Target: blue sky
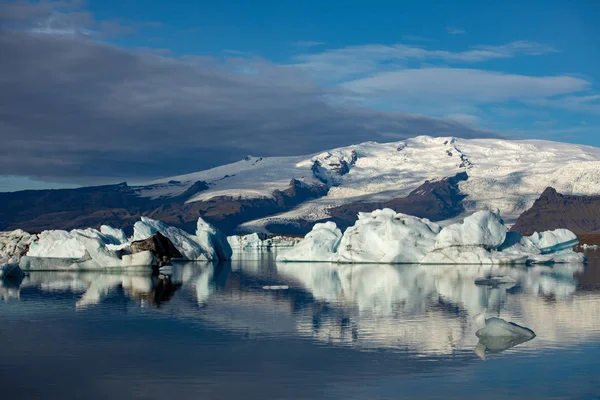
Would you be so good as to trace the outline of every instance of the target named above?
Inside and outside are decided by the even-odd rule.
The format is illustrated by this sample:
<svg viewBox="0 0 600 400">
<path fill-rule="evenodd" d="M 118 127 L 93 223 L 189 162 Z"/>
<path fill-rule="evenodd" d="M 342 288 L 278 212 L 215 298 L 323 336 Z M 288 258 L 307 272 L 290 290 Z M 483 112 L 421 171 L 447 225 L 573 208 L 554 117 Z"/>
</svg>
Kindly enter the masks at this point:
<svg viewBox="0 0 600 400">
<path fill-rule="evenodd" d="M 194 170 L 233 161 L 242 154 L 283 155 L 322 150 L 317 146 L 339 146 L 354 141 L 395 139 L 419 133 L 475 137 L 494 134 L 517 138 L 547 139 L 600 146 L 600 71 L 600 26 L 600 3 L 593 1 L 420 1 L 251 1 L 139 1 L 37 2 L 0 0 L 7 46 L 24 60 L 4 75 L 30 67 L 32 59 L 47 67 L 29 74 L 47 74 L 53 83 L 39 82 L 33 91 L 24 73 L 22 85 L 17 76 L 9 89 L 28 100 L 20 109 L 0 115 L 7 138 L 26 138 L 42 147 L 49 136 L 64 141 L 38 168 L 18 166 L 18 162 L 0 164 L 0 190 L 144 179 Z M 153 138 L 169 137 L 169 142 L 203 156 L 170 161 L 158 171 L 147 161 L 154 149 L 136 149 L 139 161 L 110 147 L 89 143 L 110 131 L 121 139 L 136 139 L 154 129 Z M 39 126 L 18 122 L 23 116 L 48 114 L 48 108 L 56 108 L 67 127 L 60 127 L 55 116 Z M 87 126 L 86 121 L 110 122 L 104 127 L 67 133 L 73 126 Z M 340 112 L 360 129 L 346 137 L 348 127 L 339 125 Z M 73 94 L 64 86 L 65 77 L 79 92 L 74 101 L 54 104 Z M 45 106 L 49 96 L 34 97 L 47 90 L 55 92 L 66 90 Z M 127 96 L 127 104 L 108 110 L 116 93 L 120 102 Z M 253 111 L 246 105 L 255 98 L 262 104 Z M 39 48 L 57 47 L 53 54 L 43 55 Z M 236 120 L 240 126 L 222 125 L 224 120 Z M 89 169 L 99 161 L 112 167 Z M 75 111 L 70 107 L 88 103 L 88 108 Z M 43 129 L 43 140 L 29 132 Z M 264 142 L 259 146 L 252 146 L 248 137 Z M 81 96 L 89 86 L 89 99 Z M 149 116 L 157 120 L 147 127 Z M 56 57 L 62 53 L 79 57 Z M 127 116 L 117 111 L 132 110 Z M 314 117 L 316 107 L 322 115 Z"/>
</svg>

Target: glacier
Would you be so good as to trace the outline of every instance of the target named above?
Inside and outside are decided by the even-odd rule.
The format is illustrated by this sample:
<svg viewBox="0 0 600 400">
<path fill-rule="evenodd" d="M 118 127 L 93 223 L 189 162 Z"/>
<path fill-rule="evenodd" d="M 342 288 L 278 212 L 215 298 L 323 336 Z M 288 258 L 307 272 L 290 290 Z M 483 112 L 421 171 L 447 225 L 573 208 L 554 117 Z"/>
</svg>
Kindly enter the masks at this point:
<svg viewBox="0 0 600 400">
<path fill-rule="evenodd" d="M 564 194 L 594 195 L 600 192 L 600 148 L 541 140 L 472 139 L 448 137 L 417 136 L 403 141 L 386 143 L 367 142 L 301 156 L 281 157 L 249 157 L 238 162 L 190 174 L 165 178 L 147 184 L 167 185 L 160 195 L 171 196 L 181 195 L 181 185 L 191 186 L 196 181 L 206 181 L 210 188 L 189 198 L 186 202 L 206 201 L 222 196 L 237 198 L 273 198 L 274 190 L 285 190 L 291 179 L 306 181 L 314 178 L 326 183 L 329 189 L 325 196 L 304 202 L 292 210 L 246 222 L 239 226 L 239 231 L 271 233 L 268 225 L 275 223 L 293 223 L 298 220 L 317 222 L 329 218 L 328 209 L 359 201 L 367 203 L 386 201 L 406 196 L 426 181 L 436 181 L 466 172 L 469 179 L 459 183 L 460 192 L 468 197 L 463 201 L 465 209 L 463 216 L 482 210 L 499 210 L 507 223 L 513 223 L 519 215 L 531 207 L 540 194 L 549 186 Z M 168 181 L 180 182 L 169 190 Z M 142 194 L 151 197 L 152 193 Z"/>
<path fill-rule="evenodd" d="M 316 224 L 308 235 L 289 251 L 282 250 L 277 257 L 277 261 L 324 261 L 344 263 L 409 263 L 432 264 L 514 264 L 584 262 L 586 256 L 571 249 L 578 243 L 577 237 L 570 231 L 563 229 L 539 233 L 526 237 L 514 232 L 509 232 L 499 214 L 489 211 L 479 211 L 464 219 L 462 223 L 451 224 L 443 228 L 428 220 L 396 212 L 390 209 L 383 209 L 367 213 L 359 213 L 358 220 L 342 234 L 333 221 Z"/>
</svg>

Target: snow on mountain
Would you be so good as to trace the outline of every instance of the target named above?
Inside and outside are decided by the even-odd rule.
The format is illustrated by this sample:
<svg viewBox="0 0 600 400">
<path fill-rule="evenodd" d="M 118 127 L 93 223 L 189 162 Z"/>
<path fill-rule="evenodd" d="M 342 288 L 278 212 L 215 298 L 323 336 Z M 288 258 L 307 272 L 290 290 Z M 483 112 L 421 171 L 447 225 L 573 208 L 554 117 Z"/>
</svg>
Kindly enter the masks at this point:
<svg viewBox="0 0 600 400">
<path fill-rule="evenodd" d="M 237 198 L 268 198 L 273 196 L 273 190 L 284 190 L 293 178 L 309 184 L 327 184 L 329 190 L 326 196 L 305 202 L 291 211 L 245 223 L 240 227 L 249 231 L 261 231 L 267 224 L 279 221 L 290 223 L 300 219 L 312 221 L 327 218 L 327 208 L 358 201 L 372 202 L 404 197 L 428 180 L 439 180 L 465 171 L 469 179 L 460 183 L 460 191 L 468 196 L 464 202 L 467 214 L 483 209 L 498 210 L 508 223 L 513 221 L 534 202 L 547 186 L 551 186 L 566 194 L 600 194 L 600 148 L 540 140 L 469 139 L 419 136 L 399 142 L 385 143 L 368 142 L 305 156 L 260 158 L 248 156 L 242 161 L 190 174 L 158 180 L 149 184 L 159 186 L 161 195 L 180 195 L 183 189 L 197 181 L 205 181 L 210 188 L 188 199 L 187 204 L 222 196 Z M 171 181 L 174 191 L 169 194 L 168 187 Z M 154 194 L 141 192 L 142 197 Z"/>
</svg>

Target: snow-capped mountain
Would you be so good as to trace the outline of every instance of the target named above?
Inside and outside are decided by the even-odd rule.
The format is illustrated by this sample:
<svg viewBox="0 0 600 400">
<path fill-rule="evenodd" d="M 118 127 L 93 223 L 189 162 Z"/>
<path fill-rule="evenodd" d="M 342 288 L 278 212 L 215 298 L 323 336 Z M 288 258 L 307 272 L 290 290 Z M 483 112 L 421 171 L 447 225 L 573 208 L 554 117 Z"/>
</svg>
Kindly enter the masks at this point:
<svg viewBox="0 0 600 400">
<path fill-rule="evenodd" d="M 510 223 L 531 206 L 544 190 L 550 186 L 564 194 L 589 195 L 600 194 L 600 148 L 556 142 L 534 140 L 469 139 L 421 136 L 399 142 L 385 143 L 369 142 L 303 156 L 262 158 L 249 156 L 238 162 L 194 173 L 157 180 L 142 186 L 118 186 L 125 197 L 116 202 L 106 201 L 90 204 L 87 210 L 94 213 L 99 221 L 126 227 L 126 221 L 140 215 L 147 215 L 184 228 L 200 215 L 229 233 L 236 231 L 260 231 L 278 233 L 302 233 L 308 231 L 313 222 L 332 218 L 343 225 L 359 211 L 368 211 L 385 206 L 403 212 L 440 221 L 459 218 L 481 209 L 499 210 L 506 222 Z M 21 211 L 5 216 L 9 222 L 0 228 L 38 228 L 61 227 L 60 201 L 54 200 L 53 217 L 31 210 L 42 206 L 32 200 L 24 203 L 18 193 L 0 195 L 0 202 L 11 201 L 15 208 L 29 206 L 28 212 Z M 68 193 L 83 189 L 39 192 Z M 90 196 L 81 196 L 84 203 Z M 88 217 L 84 223 L 91 225 Z M 72 221 L 78 220 L 66 215 Z"/>
<path fill-rule="evenodd" d="M 458 184 L 461 193 L 465 195 L 464 212 L 469 214 L 480 209 L 499 210 L 506 221 L 513 221 L 533 204 L 536 198 L 550 185 L 563 194 L 600 194 L 600 148 L 538 140 L 463 139 L 421 136 L 404 141 L 389 143 L 369 142 L 306 156 L 265 158 L 248 157 L 239 162 L 191 174 L 160 180 L 152 184 L 165 184 L 169 181 L 188 182 L 205 181 L 210 188 L 192 197 L 187 202 L 207 201 L 224 196 L 234 198 L 273 198 L 273 190 L 285 190 L 292 178 L 309 185 L 326 185 L 328 190 L 325 196 L 307 201 L 287 212 L 244 223 L 241 227 L 247 231 L 261 230 L 272 221 L 318 220 L 327 218 L 330 208 L 357 202 L 382 202 L 406 196 L 427 181 L 440 180 L 465 171 L 469 178 Z M 170 193 L 163 187 L 159 195 L 177 195 L 178 191 Z M 142 196 L 156 196 L 158 192 L 146 191 Z"/>
</svg>

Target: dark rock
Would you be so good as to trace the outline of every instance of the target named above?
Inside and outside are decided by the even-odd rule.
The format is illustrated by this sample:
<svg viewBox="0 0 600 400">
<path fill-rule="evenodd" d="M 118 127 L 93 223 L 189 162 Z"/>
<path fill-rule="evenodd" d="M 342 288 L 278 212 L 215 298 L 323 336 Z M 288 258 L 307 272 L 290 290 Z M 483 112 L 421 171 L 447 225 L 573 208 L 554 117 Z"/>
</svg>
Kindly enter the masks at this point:
<svg viewBox="0 0 600 400">
<path fill-rule="evenodd" d="M 356 222 L 358 212 L 370 212 L 376 209 L 390 208 L 395 211 L 423 218 L 427 218 L 433 221 L 438 221 L 456 217 L 464 211 L 463 200 L 467 196 L 461 193 L 458 186 L 459 182 L 467 180 L 468 176 L 465 171 L 452 176 L 438 181 L 427 181 L 413 191 L 406 197 L 393 199 L 385 202 L 357 202 L 332 208 L 327 211 L 331 217 L 318 221 L 294 220 L 294 225 L 273 223 L 266 226 L 269 231 L 276 234 L 285 233 L 303 235 L 310 231 L 315 222 L 322 222 L 328 220 L 334 221 L 342 231 Z"/>
<path fill-rule="evenodd" d="M 144 251 L 151 251 L 156 259 L 159 267 L 168 264 L 172 258 L 182 258 L 183 256 L 170 240 L 159 232 L 146 239 L 132 242 L 130 247 L 132 255 Z"/>
<path fill-rule="evenodd" d="M 532 207 L 521 215 L 510 230 L 526 235 L 530 235 L 535 231 L 539 232 L 561 228 L 569 229 L 577 234 L 599 233 L 600 229 L 600 196 L 588 196 L 566 195 L 560 194 L 553 187 L 548 187 L 534 203 Z"/>
</svg>

